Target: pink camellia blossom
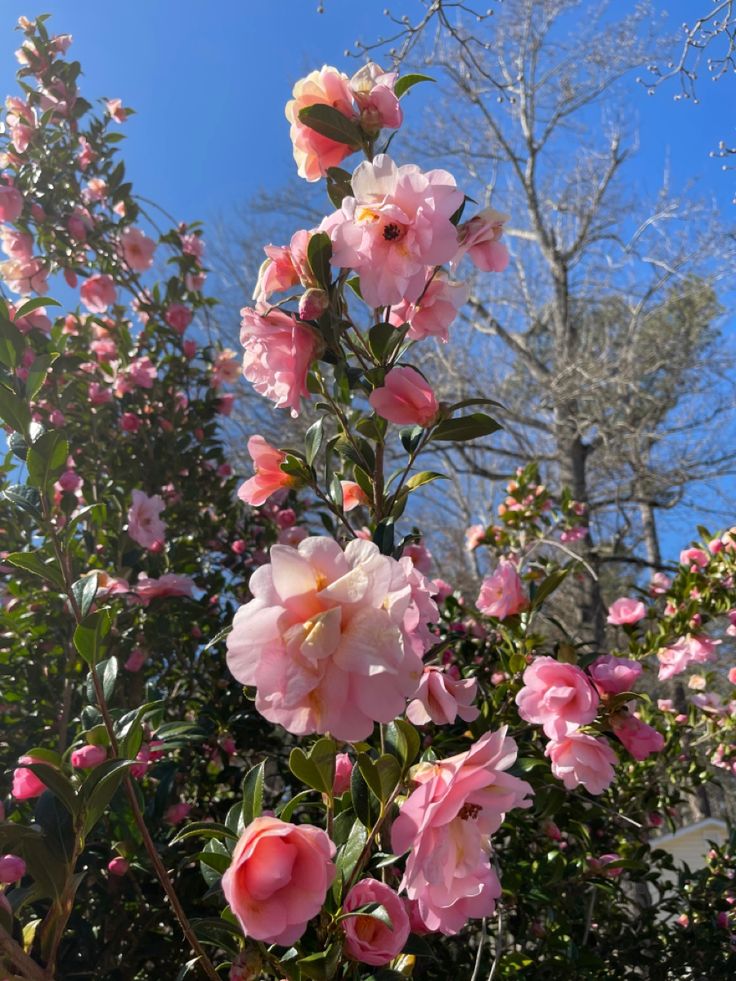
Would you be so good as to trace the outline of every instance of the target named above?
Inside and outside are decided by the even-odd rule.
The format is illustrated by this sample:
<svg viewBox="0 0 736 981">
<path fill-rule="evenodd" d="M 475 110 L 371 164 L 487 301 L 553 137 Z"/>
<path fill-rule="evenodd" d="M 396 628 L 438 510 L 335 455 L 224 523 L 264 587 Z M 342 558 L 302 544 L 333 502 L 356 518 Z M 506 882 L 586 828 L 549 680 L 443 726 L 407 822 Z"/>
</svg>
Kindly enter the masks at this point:
<svg viewBox="0 0 736 981">
<path fill-rule="evenodd" d="M 124 858 L 120 856 L 116 856 L 110 860 L 107 866 L 108 871 L 112 876 L 121 877 L 126 875 L 130 868 L 128 861 Z"/>
<path fill-rule="evenodd" d="M 470 289 L 467 284 L 450 281 L 446 274 L 441 271 L 435 274 L 418 300 L 412 303 L 405 301 L 391 307 L 388 321 L 398 327 L 407 322 L 410 326 L 406 336 L 413 340 L 418 340 L 431 336 L 437 337 L 445 343 L 449 338 L 449 327 L 468 298 Z"/>
<path fill-rule="evenodd" d="M 82 171 L 86 170 L 99 156 L 93 149 L 86 137 L 80 136 L 78 140 L 81 149 L 77 156 L 77 160 L 79 167 Z"/>
<path fill-rule="evenodd" d="M 271 293 L 283 291 L 300 284 L 306 287 L 319 285 L 315 279 L 308 261 L 308 248 L 310 239 L 314 232 L 309 230 L 300 229 L 293 234 L 288 246 L 275 246 L 271 244 L 263 247 L 267 257 L 261 265 L 256 286 L 253 295 L 259 312 L 263 312 Z"/>
<path fill-rule="evenodd" d="M 270 549 L 271 562 L 256 569 L 249 583 L 254 599 L 239 609 L 227 640 L 227 663 L 237 681 L 257 688 L 255 707 L 265 718 L 296 734 L 329 733 L 343 741 L 363 740 L 372 732 L 374 722 L 388 722 L 403 713 L 407 698 L 415 693 L 422 673 L 421 654 L 412 646 L 418 632 L 417 609 L 412 601 L 414 591 L 400 562 L 381 554 L 374 543 L 355 539 L 343 551 L 334 540 L 308 536 L 295 548 L 277 544 Z"/>
<path fill-rule="evenodd" d="M 115 394 L 120 397 L 137 389 L 152 389 L 154 380 L 158 377 L 158 372 L 156 367 L 147 355 L 133 359 L 123 370 L 117 374 L 114 384 Z"/>
<path fill-rule="evenodd" d="M 666 680 L 683 672 L 692 663 L 704 663 L 711 660 L 715 654 L 715 648 L 721 644 L 721 640 L 715 640 L 704 635 L 687 635 L 677 640 L 674 644 L 657 652 L 657 657 L 660 663 L 658 680 Z"/>
<path fill-rule="evenodd" d="M 459 679 L 454 677 L 442 668 L 434 666 L 426 666 L 415 697 L 406 708 L 406 717 L 415 725 L 426 725 L 432 722 L 437 725 L 451 725 L 458 717 L 467 722 L 473 722 L 479 715 L 479 709 L 472 704 L 477 694 L 477 682 L 475 678 Z"/>
<path fill-rule="evenodd" d="M 629 753 L 638 761 L 644 761 L 651 753 L 659 752 L 664 748 L 665 740 L 661 733 L 641 720 L 636 716 L 627 711 L 622 711 L 614 714 L 610 720 L 613 731 L 616 736 Z"/>
<path fill-rule="evenodd" d="M 342 505 L 344 511 L 348 512 L 359 506 L 366 506 L 370 503 L 367 495 L 360 485 L 353 481 L 341 480 L 341 485 L 343 502 Z"/>
<path fill-rule="evenodd" d="M 128 227 L 120 234 L 120 250 L 125 263 L 132 270 L 136 272 L 144 272 L 152 266 L 154 253 L 156 248 L 156 242 L 147 236 L 142 230 L 132 227 Z"/>
<path fill-rule="evenodd" d="M 616 853 L 607 853 L 596 857 L 590 856 L 587 860 L 588 865 L 593 872 L 611 878 L 616 878 L 620 876 L 623 870 L 621 867 L 617 867 L 613 864 L 621 861 L 621 856 Z"/>
<path fill-rule="evenodd" d="M 426 284 L 428 269 L 450 261 L 457 249 L 457 231 L 450 219 L 462 202 L 463 196 L 456 186 L 454 178 L 446 171 L 434 170 L 424 173 L 414 165 L 397 166 L 389 156 L 379 153 L 372 162 L 365 161 L 355 169 L 352 179 L 353 196 L 344 197 L 340 209 L 325 219 L 320 227 L 331 235 L 333 245 L 332 264 L 359 272 L 362 296 L 371 307 L 412 303 L 418 300 Z"/>
<path fill-rule="evenodd" d="M 94 202 L 101 202 L 107 197 L 108 187 L 104 179 L 97 177 L 93 177 L 87 183 L 82 192 L 82 197 L 86 204 L 90 204 Z"/>
<path fill-rule="evenodd" d="M 328 105 L 349 119 L 356 119 L 356 114 L 353 108 L 353 100 L 348 77 L 331 66 L 323 66 L 322 70 L 315 70 L 295 84 L 292 92 L 293 98 L 286 104 L 285 115 L 290 124 L 290 134 L 293 146 L 293 153 L 299 175 L 312 183 L 324 176 L 329 168 L 337 166 L 355 150 L 349 145 L 332 140 L 310 128 L 299 119 L 301 109 L 314 105 Z"/>
<path fill-rule="evenodd" d="M 351 888 L 343 902 L 343 912 L 348 913 L 370 904 L 380 904 L 387 912 L 391 926 L 374 916 L 366 914 L 351 916 L 340 921 L 345 935 L 345 953 L 358 962 L 375 966 L 386 965 L 403 950 L 410 932 L 409 917 L 403 902 L 390 887 L 375 879 L 367 878 L 359 881 Z"/>
<path fill-rule="evenodd" d="M 397 366 L 386 374 L 383 385 L 374 389 L 369 398 L 370 405 L 379 416 L 398 425 L 416 425 L 428 427 L 433 424 L 439 411 L 438 401 L 430 385 L 420 373 L 408 366 Z"/>
<path fill-rule="evenodd" d="M 631 690 L 643 671 L 641 664 L 635 661 L 610 655 L 602 655 L 591 664 L 588 670 L 600 694 L 614 695 Z"/>
<path fill-rule="evenodd" d="M 20 216 L 23 208 L 23 197 L 20 191 L 16 187 L 4 183 L 0 183 L 0 221 L 11 223 L 15 223 Z"/>
<path fill-rule="evenodd" d="M 30 234 L 22 232 L 9 226 L 2 226 L 0 229 L 0 240 L 4 252 L 11 258 L 22 262 L 31 260 L 33 248 L 33 238 Z"/>
<path fill-rule="evenodd" d="M 727 676 L 729 683 L 736 686 L 736 667 L 729 669 Z"/>
<path fill-rule="evenodd" d="M 11 795 L 18 800 L 32 799 L 39 796 L 46 790 L 46 786 L 41 779 L 23 764 L 36 764 L 51 765 L 45 760 L 26 755 L 19 758 L 19 765 L 13 772 Z"/>
<path fill-rule="evenodd" d="M 457 265 L 466 253 L 474 265 L 480 270 L 486 272 L 502 272 L 507 268 L 509 261 L 509 253 L 505 244 L 500 241 L 504 225 L 510 217 L 489 207 L 458 227 L 459 248 L 453 259 L 453 265 Z"/>
<path fill-rule="evenodd" d="M 335 773 L 333 785 L 333 796 L 339 796 L 347 792 L 350 788 L 351 778 L 353 770 L 353 763 L 350 757 L 347 753 L 340 753 L 336 755 L 335 764 Z"/>
<path fill-rule="evenodd" d="M 616 755 L 606 740 L 578 731 L 548 743 L 544 754 L 550 757 L 552 772 L 569 791 L 581 784 L 592 794 L 601 794 L 614 779 L 613 767 L 618 760 Z"/>
<path fill-rule="evenodd" d="M 580 541 L 585 539 L 588 533 L 588 529 L 583 526 L 574 526 L 563 531 L 560 535 L 560 541 L 563 543 L 570 543 Z"/>
<path fill-rule="evenodd" d="M 222 888 L 226 899 L 247 937 L 288 947 L 302 936 L 309 920 L 319 913 L 336 873 L 334 862 L 335 846 L 322 829 L 305 824 L 293 825 L 270 816 L 260 816 L 250 823 L 235 846 L 231 864 L 222 877 Z"/>
<path fill-rule="evenodd" d="M 121 99 L 117 98 L 106 100 L 105 105 L 109 116 L 116 122 L 121 124 L 127 120 L 128 112 L 124 107 Z"/>
<path fill-rule="evenodd" d="M 71 766 L 77 769 L 90 769 L 97 766 L 107 759 L 107 750 L 104 746 L 94 745 L 86 745 L 74 750 L 71 754 Z"/>
<path fill-rule="evenodd" d="M 662 595 L 668 591 L 672 584 L 671 578 L 662 572 L 655 572 L 652 577 L 649 588 L 650 593 L 653 595 Z"/>
<path fill-rule="evenodd" d="M 402 551 L 402 560 L 406 558 L 410 560 L 412 565 L 421 573 L 426 576 L 431 572 L 432 566 L 432 554 L 427 547 L 423 540 L 412 541 L 405 545 Z"/>
<path fill-rule="evenodd" d="M 13 854 L 0 855 L 0 885 L 5 885 L 17 882 L 25 876 L 26 872 L 26 863 L 22 858 Z"/>
<path fill-rule="evenodd" d="M 692 571 L 697 571 L 708 565 L 710 558 L 707 552 L 702 549 L 696 548 L 691 548 L 680 551 L 679 564 L 686 566 Z"/>
<path fill-rule="evenodd" d="M 558 661 L 551 657 L 544 656 L 536 658 L 525 670 L 523 676 L 524 687 L 516 694 L 516 701 L 520 717 L 528 722 L 541 725 L 549 739 L 560 739 L 580 726 L 592 722 L 596 716 L 599 704 L 599 696 L 583 670 L 575 665 Z"/>
<path fill-rule="evenodd" d="M 398 129 L 403 121 L 403 112 L 394 89 L 398 76 L 397 72 L 385 72 L 377 63 L 369 62 L 358 70 L 350 80 L 350 89 L 360 112 L 361 127 L 370 133 L 385 128 Z"/>
<path fill-rule="evenodd" d="M 129 412 L 121 414 L 120 421 L 120 427 L 125 432 L 136 433 L 142 427 L 142 420 L 136 414 Z"/>
<path fill-rule="evenodd" d="M 249 437 L 247 447 L 254 464 L 255 474 L 241 485 L 237 492 L 240 499 L 252 506 L 259 506 L 263 504 L 275 493 L 279 490 L 290 487 L 294 482 L 293 477 L 283 472 L 280 468 L 287 455 L 272 447 L 260 434 Z"/>
<path fill-rule="evenodd" d="M 180 335 L 183 335 L 192 320 L 192 312 L 190 308 L 183 304 L 178 303 L 169 305 L 165 312 L 165 320 L 168 325 Z"/>
<path fill-rule="evenodd" d="M 14 292 L 26 296 L 32 293 L 43 294 L 48 293 L 48 270 L 43 260 L 37 257 L 33 257 L 29 259 L 17 260 L 11 259 L 0 263 L 0 279 Z"/>
<path fill-rule="evenodd" d="M 240 340 L 245 350 L 243 365 L 243 374 L 259 393 L 272 401 L 280 408 L 289 408 L 295 418 L 299 413 L 301 397 L 309 397 L 306 381 L 309 366 L 318 353 L 318 338 L 311 328 L 280 310 L 273 310 L 264 317 L 250 308 L 243 308 L 242 313 Z"/>
<path fill-rule="evenodd" d="M 523 585 L 514 563 L 502 556 L 493 574 L 484 578 L 476 604 L 481 613 L 503 620 L 524 610 L 528 605 L 528 599 L 524 591 Z"/>
<path fill-rule="evenodd" d="M 213 387 L 218 388 L 224 384 L 232 384 L 238 381 L 241 373 L 241 368 L 239 363 L 238 356 L 234 350 L 229 348 L 223 348 L 216 356 L 212 365 L 211 383 Z"/>
<path fill-rule="evenodd" d="M 626 597 L 618 598 L 608 609 L 607 623 L 614 625 L 633 625 L 645 617 L 647 613 L 644 603 L 638 600 Z"/>
<path fill-rule="evenodd" d="M 474 551 L 482 542 L 486 534 L 486 529 L 483 525 L 477 524 L 468 527 L 465 532 L 466 548 L 469 551 Z"/>
<path fill-rule="evenodd" d="M 159 495 L 149 496 L 137 489 L 132 491 L 132 504 L 127 513 L 128 524 L 127 531 L 130 538 L 142 547 L 148 549 L 156 542 L 161 542 L 165 539 L 166 524 L 159 516 L 167 505 Z"/>
<path fill-rule="evenodd" d="M 113 394 L 111 389 L 106 385 L 96 382 L 91 382 L 88 388 L 88 399 L 91 405 L 98 406 L 108 404 L 113 401 Z"/>
<path fill-rule="evenodd" d="M 154 599 L 159 598 L 185 596 L 191 597 L 194 586 L 193 580 L 187 576 L 170 573 L 165 574 L 158 579 L 149 577 L 141 573 L 132 590 L 145 607 Z"/>
<path fill-rule="evenodd" d="M 124 665 L 124 669 L 133 673 L 138 672 L 143 666 L 147 658 L 146 652 L 140 648 L 134 648 L 131 652 Z"/>
<path fill-rule="evenodd" d="M 513 765 L 517 755 L 516 742 L 506 736 L 506 726 L 497 731 L 486 733 L 466 752 L 435 763 L 423 763 L 413 769 L 412 778 L 419 785 L 404 802 L 391 830 L 392 850 L 399 855 L 410 849 L 401 886 L 410 900 L 417 900 L 417 913 L 428 930 L 453 935 L 463 928 L 467 920 L 491 915 L 502 889 L 489 861 L 490 837 L 500 826 L 507 811 L 517 807 L 529 808 L 532 789 L 528 783 L 504 772 Z"/>
<path fill-rule="evenodd" d="M 83 304 L 91 313 L 104 313 L 108 307 L 116 302 L 117 291 L 112 277 L 106 274 L 94 274 L 83 283 L 80 289 L 80 297 Z"/>
<path fill-rule="evenodd" d="M 166 811 L 164 815 L 164 820 L 168 823 L 174 825 L 178 824 L 185 820 L 192 808 L 191 803 L 179 802 L 170 806 Z"/>
</svg>

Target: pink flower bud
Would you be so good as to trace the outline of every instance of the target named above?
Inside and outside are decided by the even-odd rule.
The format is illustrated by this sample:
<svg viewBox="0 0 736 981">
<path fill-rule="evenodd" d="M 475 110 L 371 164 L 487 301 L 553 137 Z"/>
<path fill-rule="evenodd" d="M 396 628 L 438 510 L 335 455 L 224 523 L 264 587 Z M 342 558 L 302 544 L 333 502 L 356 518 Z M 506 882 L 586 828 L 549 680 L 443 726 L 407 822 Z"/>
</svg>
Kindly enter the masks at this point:
<svg viewBox="0 0 736 981">
<path fill-rule="evenodd" d="M 90 769 L 102 763 L 107 757 L 107 750 L 104 746 L 92 745 L 86 745 L 73 751 L 71 755 L 71 763 L 74 768 L 81 769 Z"/>
<path fill-rule="evenodd" d="M 129 870 L 129 864 L 127 860 L 120 856 L 116 856 L 107 864 L 108 871 L 111 875 L 119 877 L 126 875 Z"/>
<path fill-rule="evenodd" d="M 11 854 L 0 855 L 0 884 L 11 884 L 16 882 L 23 878 L 26 873 L 26 864 L 24 860 L 18 856 Z"/>
</svg>

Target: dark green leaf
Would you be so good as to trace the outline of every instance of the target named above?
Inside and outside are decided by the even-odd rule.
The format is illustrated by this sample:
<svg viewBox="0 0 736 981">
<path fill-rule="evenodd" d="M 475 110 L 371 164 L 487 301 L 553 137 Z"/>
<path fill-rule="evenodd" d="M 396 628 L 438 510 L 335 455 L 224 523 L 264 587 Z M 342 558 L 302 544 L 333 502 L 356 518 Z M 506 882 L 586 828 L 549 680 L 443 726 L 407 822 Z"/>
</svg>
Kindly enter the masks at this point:
<svg viewBox="0 0 736 981">
<path fill-rule="evenodd" d="M 394 544 L 394 521 L 390 518 L 378 524 L 373 534 L 373 541 L 378 546 L 381 553 L 385 555 L 392 555 Z"/>
<path fill-rule="evenodd" d="M 397 98 L 401 98 L 408 90 L 417 84 L 427 81 L 432 82 L 436 81 L 432 77 L 418 73 L 411 73 L 402 76 L 398 79 L 394 87 L 394 92 Z"/>
<path fill-rule="evenodd" d="M 50 582 L 60 590 L 64 590 L 64 580 L 56 558 L 50 558 L 44 554 L 42 550 L 10 553 L 5 557 L 7 561 L 16 566 L 32 573 Z"/>
<path fill-rule="evenodd" d="M 96 573 L 92 573 L 73 583 L 72 588 L 72 592 L 80 609 L 81 617 L 86 617 L 95 598 L 98 587 L 98 577 Z"/>
<path fill-rule="evenodd" d="M 21 362 L 26 345 L 23 336 L 16 326 L 8 320 L 0 317 L 0 363 L 6 366 L 11 371 Z"/>
<path fill-rule="evenodd" d="M 26 316 L 36 310 L 42 307 L 57 307 L 61 305 L 57 300 L 47 297 L 35 297 L 24 302 L 15 312 L 15 319 L 17 320 Z"/>
<path fill-rule="evenodd" d="M 307 249 L 307 256 L 309 265 L 316 283 L 325 291 L 329 288 L 332 276 L 330 260 L 332 253 L 332 243 L 329 235 L 325 231 L 311 234 Z"/>
<path fill-rule="evenodd" d="M 26 461 L 28 468 L 28 483 L 42 490 L 46 489 L 52 481 L 56 479 L 65 468 L 69 452 L 69 444 L 59 431 L 49 431 L 44 433 L 29 447 Z"/>
<path fill-rule="evenodd" d="M 305 457 L 308 465 L 312 466 L 322 444 L 324 433 L 324 417 L 322 417 L 311 425 L 308 429 L 305 435 Z"/>
<path fill-rule="evenodd" d="M 322 104 L 316 104 L 299 110 L 299 120 L 305 125 L 331 140 L 348 145 L 355 150 L 360 148 L 363 142 L 362 132 L 357 124 L 345 116 L 334 107 Z"/>
<path fill-rule="evenodd" d="M 58 769 L 44 763 L 29 763 L 23 765 L 36 775 L 53 794 L 61 801 L 72 816 L 76 816 L 79 808 L 79 801 L 70 780 Z"/>
<path fill-rule="evenodd" d="M 385 735 L 385 746 L 402 761 L 404 772 L 412 765 L 417 756 L 421 743 L 420 735 L 410 723 L 403 719 L 398 719 L 386 726 Z"/>
<path fill-rule="evenodd" d="M 264 775 L 265 767 L 265 761 L 250 769 L 243 780 L 242 785 L 243 798 L 242 805 L 242 818 L 244 826 L 248 826 L 253 820 L 261 815 L 263 807 Z"/>
<path fill-rule="evenodd" d="M 93 665 L 98 661 L 105 648 L 105 639 L 109 633 L 112 623 L 109 612 L 105 608 L 87 616 L 76 628 L 74 634 L 74 645 L 87 664 Z"/>
<path fill-rule="evenodd" d="M 210 821 L 202 821 L 198 822 L 194 822 L 181 829 L 171 840 L 171 844 L 193 837 L 215 838 L 219 839 L 223 838 L 234 841 L 238 841 L 238 835 L 226 825 Z"/>
<path fill-rule="evenodd" d="M 39 522 L 43 522 L 43 516 L 41 510 L 41 500 L 38 492 L 35 488 L 20 484 L 16 484 L 8 487 L 3 490 L 3 494 L 5 498 L 32 516 Z"/>
<path fill-rule="evenodd" d="M 60 355 L 56 353 L 38 356 L 33 362 L 30 367 L 28 377 L 26 381 L 26 391 L 28 399 L 33 399 L 38 394 L 44 383 L 50 368 Z"/>
<path fill-rule="evenodd" d="M 403 334 L 393 324 L 386 322 L 380 322 L 371 327 L 368 333 L 368 340 L 369 346 L 376 359 L 380 361 L 389 354 L 397 342 L 402 338 Z"/>
<path fill-rule="evenodd" d="M 0 418 L 15 431 L 25 435 L 28 431 L 31 420 L 30 410 L 26 402 L 16 394 L 1 386 L 0 387 Z"/>
<path fill-rule="evenodd" d="M 133 764 L 134 760 L 108 760 L 98 765 L 86 779 L 81 792 L 86 811 L 85 818 L 85 834 L 89 833 L 101 818 L 114 795 L 120 786 L 128 770 Z"/>
<path fill-rule="evenodd" d="M 571 565 L 555 570 L 546 577 L 542 582 L 534 591 L 531 600 L 532 606 L 537 607 L 560 586 L 571 570 Z"/>
<path fill-rule="evenodd" d="M 489 435 L 501 429 L 501 425 L 489 416 L 484 413 L 477 412 L 463 417 L 448 419 L 440 423 L 432 432 L 431 439 L 438 441 L 466 441 Z"/>
</svg>

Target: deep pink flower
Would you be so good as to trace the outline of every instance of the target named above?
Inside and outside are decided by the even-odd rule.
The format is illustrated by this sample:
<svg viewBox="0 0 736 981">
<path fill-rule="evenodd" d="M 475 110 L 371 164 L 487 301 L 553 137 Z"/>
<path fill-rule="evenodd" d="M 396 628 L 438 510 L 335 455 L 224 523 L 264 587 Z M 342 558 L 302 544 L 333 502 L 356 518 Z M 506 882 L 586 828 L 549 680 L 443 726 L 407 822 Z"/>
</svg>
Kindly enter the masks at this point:
<svg viewBox="0 0 736 981">
<path fill-rule="evenodd" d="M 481 613 L 501 620 L 520 612 L 528 606 L 528 599 L 524 591 L 523 585 L 515 566 L 513 562 L 502 557 L 492 575 L 484 578 L 476 604 Z"/>
<path fill-rule="evenodd" d="M 256 708 L 264 717 L 296 734 L 329 732 L 339 740 L 352 741 L 366 738 L 372 731 L 374 722 L 388 722 L 403 713 L 407 698 L 414 694 L 422 673 L 421 655 L 413 647 L 418 628 L 411 585 L 400 563 L 380 553 L 375 543 L 354 539 L 343 549 L 332 539 L 308 536 L 295 548 L 277 544 L 270 549 L 271 563 L 256 569 L 249 583 L 254 599 L 238 610 L 227 643 L 227 664 L 238 682 L 256 687 Z"/>
<path fill-rule="evenodd" d="M 120 856 L 117 856 L 110 860 L 107 866 L 108 872 L 112 875 L 119 877 L 126 875 L 129 870 L 129 864 L 127 860 Z"/>
<path fill-rule="evenodd" d="M 165 509 L 166 505 L 162 498 L 158 495 L 150 497 L 140 490 L 132 490 L 132 504 L 127 513 L 128 524 L 127 531 L 130 538 L 142 547 L 148 549 L 156 542 L 161 542 L 165 539 L 166 524 L 160 517 L 161 512 Z"/>
<path fill-rule="evenodd" d="M 383 385 L 374 389 L 369 398 L 370 405 L 379 416 L 399 425 L 416 425 L 427 427 L 432 425 L 438 414 L 439 406 L 437 399 L 430 385 L 420 373 L 408 366 L 396 366 L 386 374 Z"/>
<path fill-rule="evenodd" d="M 311 328 L 280 310 L 274 310 L 263 317 L 251 308 L 244 308 L 241 312 L 242 316 L 240 340 L 244 348 L 243 373 L 246 379 L 251 382 L 258 393 L 273 401 L 280 408 L 290 408 L 292 416 L 298 416 L 301 398 L 309 395 L 306 383 L 308 369 L 318 350 L 318 340 Z"/>
<path fill-rule="evenodd" d="M 0 221 L 4 222 L 13 223 L 19 218 L 23 208 L 23 197 L 20 191 L 15 187 L 4 183 L 0 183 Z"/>
<path fill-rule="evenodd" d="M 550 739 L 559 739 L 579 727 L 592 721 L 596 716 L 600 698 L 586 675 L 578 666 L 558 661 L 551 657 L 536 657 L 523 674 L 524 687 L 515 695 L 520 717 L 528 722 L 542 725 L 545 733 Z"/>
<path fill-rule="evenodd" d="M 350 757 L 347 753 L 337 753 L 335 761 L 335 775 L 333 785 L 333 795 L 338 796 L 342 795 L 350 789 L 351 778 L 353 769 L 353 763 Z"/>
<path fill-rule="evenodd" d="M 147 658 L 146 652 L 140 648 L 134 648 L 131 652 L 124 665 L 124 669 L 133 673 L 138 672 L 143 666 Z"/>
<path fill-rule="evenodd" d="M 365 161 L 357 167 L 352 178 L 353 195 L 344 198 L 340 209 L 324 220 L 321 227 L 330 233 L 333 243 L 332 264 L 359 272 L 362 295 L 370 307 L 417 302 L 424 288 L 429 268 L 443 264 L 452 258 L 457 248 L 457 230 L 450 220 L 464 197 L 447 171 L 435 170 L 424 173 L 414 165 L 397 166 L 388 155 L 380 154 L 371 162 Z"/>
<path fill-rule="evenodd" d="M 164 815 L 164 820 L 170 824 L 175 825 L 186 819 L 192 808 L 191 803 L 179 802 L 168 807 Z"/>
<path fill-rule="evenodd" d="M 319 913 L 336 872 L 332 859 L 335 853 L 335 846 L 323 830 L 306 824 L 295 826 L 273 817 L 261 816 L 248 825 L 235 847 L 231 864 L 222 877 L 222 888 L 226 899 L 247 937 L 288 947 L 302 936 L 309 920 Z"/>
<path fill-rule="evenodd" d="M 80 289 L 80 297 L 83 304 L 91 313 L 104 313 L 108 307 L 116 302 L 117 291 L 112 277 L 106 274 L 94 274 L 83 283 Z"/>
<path fill-rule="evenodd" d="M 657 572 L 653 574 L 650 584 L 649 590 L 652 595 L 660 595 L 666 593 L 672 585 L 672 579 L 664 573 L 660 572 Z"/>
<path fill-rule="evenodd" d="M 603 694 L 613 695 L 632 690 L 642 671 L 642 667 L 640 663 L 629 659 L 616 657 L 612 655 L 602 655 L 591 664 L 588 670 L 599 692 Z"/>
<path fill-rule="evenodd" d="M 194 586 L 193 580 L 187 576 L 168 573 L 157 579 L 148 577 L 142 572 L 132 589 L 145 607 L 155 598 L 182 596 L 191 596 Z"/>
<path fill-rule="evenodd" d="M 140 229 L 129 226 L 125 228 L 120 237 L 120 246 L 122 257 L 129 268 L 136 272 L 144 272 L 152 266 L 156 243 Z"/>
<path fill-rule="evenodd" d="M 71 755 L 71 766 L 78 769 L 90 769 L 97 766 L 107 759 L 107 749 L 103 746 L 87 744 L 73 751 Z"/>
<path fill-rule="evenodd" d="M 411 324 L 406 336 L 413 340 L 418 340 L 431 336 L 437 337 L 444 342 L 448 341 L 450 324 L 454 321 L 459 310 L 468 299 L 469 289 L 467 284 L 450 281 L 446 274 L 441 271 L 434 275 L 419 299 L 413 303 L 403 302 L 391 307 L 388 321 L 398 327 L 406 323 Z"/>
<path fill-rule="evenodd" d="M 33 772 L 21 764 L 40 764 L 51 765 L 45 760 L 26 755 L 19 758 L 19 766 L 13 772 L 13 777 L 11 793 L 17 800 L 24 800 L 38 797 L 46 790 L 46 786 L 40 778 L 36 776 Z"/>
<path fill-rule="evenodd" d="M 291 486 L 294 479 L 279 468 L 285 460 L 287 455 L 272 447 L 260 434 L 249 437 L 247 447 L 254 464 L 255 475 L 243 483 L 238 490 L 238 497 L 252 506 L 259 506 L 265 503 L 276 491 Z"/>
<path fill-rule="evenodd" d="M 631 625 L 636 623 L 645 617 L 647 613 L 644 603 L 639 600 L 626 597 L 618 598 L 608 609 L 607 623 L 614 625 Z"/>
<path fill-rule="evenodd" d="M 621 867 L 612 867 L 613 863 L 621 862 L 621 856 L 616 853 L 606 853 L 596 858 L 592 856 L 588 857 L 587 862 L 592 871 L 598 874 L 611 878 L 616 878 L 620 876 L 623 870 Z"/>
<path fill-rule="evenodd" d="M 21 857 L 11 854 L 4 854 L 0 856 L 0 885 L 5 885 L 14 883 L 22 879 L 26 872 L 26 863 Z"/>
<path fill-rule="evenodd" d="M 707 566 L 710 560 L 710 556 L 703 549 L 695 548 L 690 548 L 681 551 L 679 558 L 680 564 L 687 566 L 692 571 L 697 571 Z"/>
<path fill-rule="evenodd" d="M 285 107 L 286 117 L 290 123 L 290 134 L 293 146 L 293 152 L 299 175 L 312 183 L 326 174 L 328 168 L 337 166 L 354 151 L 349 145 L 331 140 L 300 122 L 299 113 L 303 108 L 317 104 L 327 105 L 337 110 L 349 119 L 357 118 L 352 103 L 352 95 L 347 76 L 332 67 L 324 66 L 321 70 L 312 72 L 293 86 L 292 98 Z"/>
<path fill-rule="evenodd" d="M 361 126 L 370 133 L 385 128 L 397 129 L 403 121 L 403 112 L 398 98 L 395 94 L 394 89 L 398 76 L 396 72 L 385 73 L 377 63 L 369 62 L 358 70 L 350 80 L 350 88 L 359 109 Z"/>
<path fill-rule="evenodd" d="M 138 416 L 130 412 L 126 412 L 121 415 L 120 420 L 121 429 L 126 432 L 136 433 L 142 427 L 142 421 Z"/>
<path fill-rule="evenodd" d="M 419 785 L 403 804 L 391 830 L 392 849 L 397 855 L 409 850 L 401 887 L 410 899 L 418 901 L 417 911 L 427 929 L 451 935 L 462 929 L 468 919 L 491 915 L 501 891 L 497 877 L 490 864 L 490 836 L 500 827 L 506 812 L 516 807 L 529 807 L 532 790 L 528 783 L 504 772 L 513 765 L 517 754 L 516 745 L 503 728 L 496 732 L 486 733 L 465 753 L 434 763 L 423 763 L 413 769 L 412 776 Z"/>
<path fill-rule="evenodd" d="M 665 740 L 661 733 L 627 711 L 621 711 L 611 717 L 611 726 L 615 735 L 632 756 L 638 761 L 644 761 L 651 753 L 659 752 L 664 748 Z"/>
<path fill-rule="evenodd" d="M 183 335 L 186 329 L 192 321 L 192 312 L 190 308 L 183 304 L 178 303 L 169 305 L 165 313 L 165 322 L 180 335 Z"/>
<path fill-rule="evenodd" d="M 340 922 L 345 935 L 345 953 L 358 962 L 375 966 L 386 965 L 403 950 L 410 932 L 409 918 L 403 902 L 391 888 L 378 880 L 367 878 L 359 881 L 351 888 L 343 902 L 343 912 L 348 913 L 370 904 L 380 904 L 386 911 L 391 922 L 391 926 L 368 914 L 348 917 Z"/>
<path fill-rule="evenodd" d="M 614 777 L 613 767 L 618 760 L 616 755 L 606 740 L 581 732 L 574 732 L 558 740 L 553 740 L 548 743 L 545 753 L 551 760 L 553 773 L 570 791 L 582 783 L 591 794 L 600 794 L 609 786 Z"/>
<path fill-rule="evenodd" d="M 480 270 L 486 272 L 502 272 L 508 267 L 509 255 L 506 245 L 500 241 L 504 226 L 509 217 L 489 207 L 458 227 L 459 248 L 453 259 L 453 265 L 457 265 L 466 253 L 474 265 Z"/>
<path fill-rule="evenodd" d="M 477 682 L 475 678 L 463 679 L 456 679 L 442 668 L 434 666 L 426 666 L 414 700 L 409 703 L 406 710 L 406 716 L 414 725 L 425 725 L 431 722 L 437 725 L 451 725 L 458 717 L 467 722 L 475 721 L 479 714 L 479 709 L 472 704 L 477 694 Z"/>
<path fill-rule="evenodd" d="M 342 507 L 345 512 L 348 512 L 359 506 L 365 506 L 369 504 L 369 500 L 367 495 L 360 485 L 353 481 L 341 480 L 341 485 L 343 501 Z"/>
</svg>

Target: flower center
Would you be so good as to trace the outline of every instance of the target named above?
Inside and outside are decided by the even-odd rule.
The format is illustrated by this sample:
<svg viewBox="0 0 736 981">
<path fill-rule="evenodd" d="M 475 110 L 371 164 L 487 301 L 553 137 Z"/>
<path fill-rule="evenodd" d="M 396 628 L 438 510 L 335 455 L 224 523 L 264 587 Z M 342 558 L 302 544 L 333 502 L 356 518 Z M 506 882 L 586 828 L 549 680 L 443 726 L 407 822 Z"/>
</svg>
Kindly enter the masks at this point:
<svg viewBox="0 0 736 981">
<path fill-rule="evenodd" d="M 394 241 L 400 238 L 402 234 L 402 231 L 399 225 L 395 223 L 388 223 L 383 230 L 383 236 L 386 241 Z"/>
<path fill-rule="evenodd" d="M 466 803 L 458 813 L 458 817 L 463 820 L 475 819 L 481 811 L 482 807 L 476 804 Z"/>
</svg>

